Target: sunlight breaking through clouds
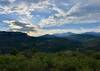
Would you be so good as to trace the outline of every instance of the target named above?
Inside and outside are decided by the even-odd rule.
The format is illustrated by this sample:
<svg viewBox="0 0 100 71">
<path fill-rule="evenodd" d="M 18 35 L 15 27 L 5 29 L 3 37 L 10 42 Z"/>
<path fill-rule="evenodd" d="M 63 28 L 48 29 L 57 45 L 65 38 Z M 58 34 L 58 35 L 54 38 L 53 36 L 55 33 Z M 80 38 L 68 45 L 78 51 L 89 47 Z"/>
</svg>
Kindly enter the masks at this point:
<svg viewBox="0 0 100 71">
<path fill-rule="evenodd" d="M 82 30 L 78 29 L 76 29 L 76 27 L 71 28 L 70 30 L 66 28 L 67 24 L 81 24 L 92 23 L 99 24 L 100 22 L 100 1 L 98 0 L 83 0 L 85 1 L 79 0 L 0 0 L 0 24 L 2 27 L 4 23 L 5 24 L 9 25 L 4 27 L 9 28 L 9 30 L 16 31 L 24 32 L 28 33 L 31 32 L 35 34 L 36 32 L 40 34 L 38 35 L 44 34 L 48 34 L 55 33 L 59 33 L 58 29 L 60 30 L 60 33 L 64 30 L 67 32 L 78 32 L 78 31 L 83 32 Z M 100 30 L 98 26 L 94 26 L 94 28 L 88 28 L 88 26 L 85 28 L 82 27 L 83 30 L 85 30 L 85 32 L 89 32 L 89 30 L 94 31 L 98 31 Z M 48 30 L 49 29 L 44 29 L 44 27 L 49 27 L 56 26 L 60 25 L 62 28 L 62 25 L 66 25 L 65 27 L 63 30 L 59 28 L 55 29 L 53 30 L 52 28 Z M 19 22 L 20 24 L 21 25 L 15 24 L 17 23 L 13 24 L 12 23 L 11 21 Z M 53 32 L 51 31 L 55 31 L 56 32 Z M 27 22 L 28 26 L 26 24 Z M 12 15 L 13 13 L 13 17 Z M 81 28 L 80 26 L 79 28 Z M 2 29 L 1 27 L 0 29 Z M 74 31 L 75 29 L 76 31 Z M 89 29 L 86 29 L 87 28 Z M 70 31 L 71 30 L 73 31 Z"/>
</svg>

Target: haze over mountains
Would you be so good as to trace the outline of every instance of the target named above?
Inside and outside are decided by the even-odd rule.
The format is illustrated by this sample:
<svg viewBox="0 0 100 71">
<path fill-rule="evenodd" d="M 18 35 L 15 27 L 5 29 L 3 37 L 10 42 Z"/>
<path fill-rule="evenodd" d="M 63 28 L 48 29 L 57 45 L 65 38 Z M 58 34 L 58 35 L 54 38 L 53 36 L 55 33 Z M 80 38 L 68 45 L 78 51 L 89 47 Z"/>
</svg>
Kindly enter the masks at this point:
<svg viewBox="0 0 100 71">
<path fill-rule="evenodd" d="M 66 33 L 54 34 L 56 36 L 61 37 L 65 37 L 73 35 L 80 35 L 77 33 L 68 32 Z M 79 33 L 82 34 L 91 35 L 96 36 L 100 36 L 100 33 L 98 32 L 87 32 L 83 33 Z"/>
</svg>

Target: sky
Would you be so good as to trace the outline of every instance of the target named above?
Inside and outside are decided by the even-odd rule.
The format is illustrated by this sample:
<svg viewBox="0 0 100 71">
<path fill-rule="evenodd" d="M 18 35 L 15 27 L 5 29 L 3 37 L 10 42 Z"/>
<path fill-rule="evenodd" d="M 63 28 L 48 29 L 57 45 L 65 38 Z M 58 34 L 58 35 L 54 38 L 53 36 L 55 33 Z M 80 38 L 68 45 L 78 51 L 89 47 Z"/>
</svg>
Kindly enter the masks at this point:
<svg viewBox="0 0 100 71">
<path fill-rule="evenodd" d="M 0 0 L 0 31 L 7 31 L 22 32 L 26 33 L 32 36 L 38 36 L 48 34 L 66 33 L 69 32 L 76 33 L 93 32 L 100 32 L 100 0 Z"/>
</svg>

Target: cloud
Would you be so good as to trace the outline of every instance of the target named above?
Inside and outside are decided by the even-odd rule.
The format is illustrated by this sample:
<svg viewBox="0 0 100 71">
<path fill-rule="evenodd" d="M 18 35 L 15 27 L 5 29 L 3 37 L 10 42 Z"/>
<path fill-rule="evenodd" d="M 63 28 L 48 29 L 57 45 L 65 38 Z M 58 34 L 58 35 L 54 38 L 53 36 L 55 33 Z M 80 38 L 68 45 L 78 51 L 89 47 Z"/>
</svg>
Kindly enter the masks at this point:
<svg viewBox="0 0 100 71">
<path fill-rule="evenodd" d="M 44 0 L 42 1 L 41 1 L 37 3 L 30 3 L 30 4 L 25 2 L 25 1 L 20 2 L 19 4 L 11 5 L 4 6 L 0 5 L 0 14 L 6 14 L 4 15 L 15 13 L 17 13 L 20 18 L 19 21 L 22 21 L 27 23 L 31 23 L 32 25 L 32 21 L 33 19 L 31 18 L 37 18 L 35 17 L 31 14 L 33 11 L 41 10 L 39 11 L 45 10 L 45 8 L 49 8 L 50 4 L 51 5 L 48 1 L 49 0 Z M 28 1 L 30 2 L 33 0 Z M 8 0 L 11 1 L 13 0 Z M 26 1 L 27 1 L 28 0 L 26 0 Z"/>
<path fill-rule="evenodd" d="M 100 32 L 100 26 L 99 26 L 95 28 L 94 31 L 95 32 Z"/>
<path fill-rule="evenodd" d="M 88 3 L 84 4 L 80 1 L 81 2 L 79 2 L 74 5 L 67 11 L 65 11 L 57 7 L 54 7 L 53 10 L 56 10 L 58 13 L 54 15 L 47 17 L 49 18 L 43 19 L 40 21 L 40 25 L 45 26 L 45 25 L 47 26 L 51 26 L 55 25 L 53 26 L 58 25 L 64 24 L 79 23 L 89 23 L 96 22 L 100 22 L 100 6 L 99 5 L 95 5 L 93 4 L 89 1 Z"/>
<path fill-rule="evenodd" d="M 5 15 L 5 16 L 12 14 L 17 14 L 16 16 L 18 17 L 14 18 L 11 18 L 11 21 L 7 20 L 9 19 L 3 20 L 1 21 L 5 21 L 7 23 L 11 23 L 9 24 L 8 24 L 11 30 L 14 30 L 28 32 L 32 33 L 34 30 L 39 32 L 36 32 L 40 34 L 46 33 L 44 34 L 49 33 L 56 33 L 60 32 L 60 29 L 56 31 L 56 29 L 54 30 L 51 29 L 46 31 L 47 30 L 43 28 L 47 26 L 53 27 L 51 26 L 58 26 L 66 24 L 66 25 L 69 24 L 78 24 L 91 23 L 100 22 L 100 1 L 98 0 L 83 0 L 85 1 L 79 0 L 0 0 L 0 15 Z M 76 32 L 72 29 L 72 30 L 65 29 L 62 31 L 61 32 L 70 31 Z M 12 20 L 16 20 L 15 22 Z M 78 30 L 75 31 L 79 32 Z M 92 27 L 91 31 L 93 29 Z M 89 30 L 88 28 L 87 31 Z M 84 32 L 83 29 L 82 31 Z M 38 12 L 39 12 L 38 14 L 37 12 Z M 36 12 L 37 14 L 36 16 Z"/>
<path fill-rule="evenodd" d="M 39 30 L 37 29 L 41 29 L 37 26 L 36 26 L 26 23 L 20 22 L 14 21 L 16 20 L 12 20 L 10 21 L 7 20 L 3 21 L 3 22 L 8 24 L 10 28 L 10 31 L 14 31 L 25 32 L 27 33 L 31 31 L 33 32 L 37 32 Z"/>
<path fill-rule="evenodd" d="M 33 36 L 39 36 L 47 34 L 53 35 L 51 34 L 58 34 L 70 32 L 78 34 L 88 32 L 100 32 L 100 25 L 99 27 L 88 29 L 90 28 L 84 28 L 80 27 L 80 29 L 52 29 L 48 30 L 46 29 L 42 30 L 44 29 L 38 30 L 38 32 L 31 32 L 33 31 L 28 32 L 28 35 Z"/>
<path fill-rule="evenodd" d="M 16 1 L 17 0 L 7 0 L 11 3 L 12 3 Z"/>
<path fill-rule="evenodd" d="M 90 3 L 97 4 L 100 4 L 100 0 L 86 0 Z"/>
</svg>

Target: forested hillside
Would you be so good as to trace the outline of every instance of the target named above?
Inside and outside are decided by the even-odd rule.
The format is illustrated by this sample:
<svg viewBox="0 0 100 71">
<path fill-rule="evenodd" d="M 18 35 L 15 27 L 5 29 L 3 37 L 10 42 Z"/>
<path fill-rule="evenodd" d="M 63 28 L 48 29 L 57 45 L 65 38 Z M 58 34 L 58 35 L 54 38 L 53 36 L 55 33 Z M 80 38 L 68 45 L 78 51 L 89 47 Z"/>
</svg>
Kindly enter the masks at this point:
<svg viewBox="0 0 100 71">
<path fill-rule="evenodd" d="M 24 33 L 16 32 L 0 32 L 0 71 L 100 71 L 100 46 L 100 37 L 88 34 L 82 34 L 78 35 L 74 34 L 73 36 L 73 34 L 69 36 L 59 37 L 52 35 L 46 35 L 38 37 L 31 37 Z"/>
</svg>

